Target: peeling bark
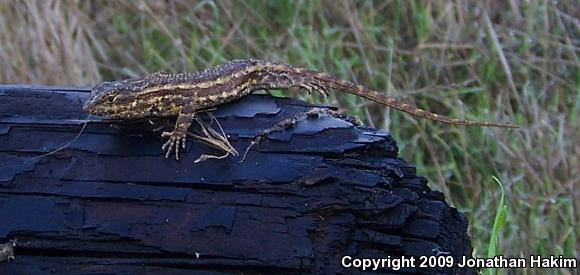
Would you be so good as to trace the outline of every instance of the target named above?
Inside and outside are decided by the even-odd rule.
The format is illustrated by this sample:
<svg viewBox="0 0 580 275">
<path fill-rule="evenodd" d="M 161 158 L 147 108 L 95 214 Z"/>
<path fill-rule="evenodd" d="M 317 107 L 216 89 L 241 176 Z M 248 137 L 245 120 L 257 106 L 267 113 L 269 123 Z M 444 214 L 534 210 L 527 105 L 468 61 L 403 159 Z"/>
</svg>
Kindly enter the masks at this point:
<svg viewBox="0 0 580 275">
<path fill-rule="evenodd" d="M 447 253 L 458 259 L 472 254 L 465 217 L 449 206 L 441 193 L 428 189 L 426 179 L 416 175 L 413 165 L 397 157 L 398 147 L 389 132 L 356 126 L 346 121 L 331 117 L 302 120 L 293 128 L 271 134 L 258 146 L 252 148 L 244 161 L 233 157 L 194 164 L 193 160 L 203 154 L 220 154 L 206 145 L 189 140 L 178 161 L 164 158 L 158 126 L 171 124 L 171 119 L 112 121 L 85 115 L 81 109 L 82 102 L 88 97 L 88 89 L 27 86 L 0 86 L 0 244 L 17 239 L 14 261 L 0 263 L 0 270 L 17 273 L 66 272 L 86 273 L 95 272 L 128 273 L 157 272 L 186 273 L 190 271 L 252 273 L 359 273 L 359 269 L 343 269 L 340 262 L 343 256 L 379 258 Z M 252 95 L 213 112 L 237 150 L 242 153 L 255 136 L 282 120 L 306 112 L 314 106 L 298 100 L 259 95 Z M 399 271 L 405 273 L 473 273 L 473 270 L 429 269 L 412 268 Z M 47 156 L 34 158 L 57 149 L 76 137 L 86 119 L 90 120 L 83 133 L 65 149 Z"/>
</svg>

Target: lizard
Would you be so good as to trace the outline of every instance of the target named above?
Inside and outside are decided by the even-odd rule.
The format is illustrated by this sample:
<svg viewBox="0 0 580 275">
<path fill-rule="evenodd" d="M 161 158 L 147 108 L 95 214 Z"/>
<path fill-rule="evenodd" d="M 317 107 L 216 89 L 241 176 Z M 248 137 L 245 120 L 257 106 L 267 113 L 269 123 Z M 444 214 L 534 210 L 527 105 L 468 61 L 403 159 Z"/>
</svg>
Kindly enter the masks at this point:
<svg viewBox="0 0 580 275">
<path fill-rule="evenodd" d="M 483 121 L 477 121 L 452 118 L 423 110 L 397 100 L 370 88 L 320 72 L 284 64 L 252 59 L 236 59 L 199 72 L 172 74 L 159 72 L 142 77 L 97 83 L 92 89 L 90 97 L 83 106 L 84 111 L 94 115 L 117 119 L 128 119 L 150 117 L 167 117 L 178 116 L 174 128 L 171 132 L 162 132 L 161 136 L 168 139 L 162 146 L 166 159 L 173 151 L 178 160 L 180 146 L 184 149 L 188 129 L 192 122 L 197 111 L 218 106 L 244 97 L 256 90 L 285 89 L 294 87 L 306 89 L 310 94 L 313 90 L 327 96 L 330 89 L 346 92 L 416 116 L 455 125 L 519 128 L 512 124 Z"/>
</svg>

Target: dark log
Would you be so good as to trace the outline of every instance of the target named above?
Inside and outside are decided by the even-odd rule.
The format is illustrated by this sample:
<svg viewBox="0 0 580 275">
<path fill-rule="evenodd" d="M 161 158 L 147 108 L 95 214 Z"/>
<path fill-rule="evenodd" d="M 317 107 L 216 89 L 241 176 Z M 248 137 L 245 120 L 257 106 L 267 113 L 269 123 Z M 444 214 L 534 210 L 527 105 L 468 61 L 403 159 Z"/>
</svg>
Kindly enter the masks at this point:
<svg viewBox="0 0 580 275">
<path fill-rule="evenodd" d="M 127 121 L 114 121 L 88 116 L 80 109 L 88 94 L 88 89 L 28 86 L 0 86 L 0 244 L 16 240 L 13 260 L 0 263 L 0 273 L 29 274 L 53 272 L 60 273 L 188 273 L 192 271 L 211 273 L 223 272 L 246 273 L 360 273 L 362 269 L 341 267 L 342 258 L 347 255 L 357 258 L 379 258 L 428 255 L 451 255 L 457 260 L 472 253 L 465 217 L 449 206 L 441 193 L 428 189 L 426 179 L 417 175 L 413 165 L 397 157 L 398 149 L 393 137 L 386 131 L 354 126 L 345 120 L 332 117 L 311 118 L 299 122 L 292 128 L 270 134 L 258 147 L 252 147 L 243 163 L 236 157 L 193 163 L 201 154 L 220 154 L 217 150 L 190 139 L 179 161 L 164 158 L 159 131 L 151 131 L 159 125 L 170 125 L 171 120 L 162 119 Z M 212 111 L 234 146 L 241 154 L 257 134 L 281 121 L 307 111 L 314 106 L 298 100 L 260 95 L 254 95 Z M 473 273 L 473 270 L 406 268 L 398 272 L 421 273 Z M 40 157 L 72 141 L 61 151 Z M 88 118 L 88 123 L 82 134 L 75 138 Z M 207 114 L 200 115 L 209 123 Z"/>
</svg>

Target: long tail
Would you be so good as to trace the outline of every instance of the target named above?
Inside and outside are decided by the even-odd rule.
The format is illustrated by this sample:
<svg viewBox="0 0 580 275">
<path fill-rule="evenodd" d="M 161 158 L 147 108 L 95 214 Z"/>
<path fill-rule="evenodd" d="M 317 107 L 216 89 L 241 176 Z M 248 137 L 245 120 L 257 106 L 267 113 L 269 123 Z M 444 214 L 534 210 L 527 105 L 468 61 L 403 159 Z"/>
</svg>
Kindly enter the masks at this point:
<svg viewBox="0 0 580 275">
<path fill-rule="evenodd" d="M 331 88 L 359 96 L 373 101 L 396 109 L 413 115 L 437 121 L 455 125 L 478 126 L 512 128 L 519 128 L 519 126 L 511 124 L 483 121 L 477 121 L 458 119 L 448 117 L 429 112 L 398 101 L 396 99 L 380 93 L 363 86 L 355 84 L 349 81 L 342 80 L 324 73 L 312 72 L 312 76 L 321 83 L 323 87 Z"/>
</svg>

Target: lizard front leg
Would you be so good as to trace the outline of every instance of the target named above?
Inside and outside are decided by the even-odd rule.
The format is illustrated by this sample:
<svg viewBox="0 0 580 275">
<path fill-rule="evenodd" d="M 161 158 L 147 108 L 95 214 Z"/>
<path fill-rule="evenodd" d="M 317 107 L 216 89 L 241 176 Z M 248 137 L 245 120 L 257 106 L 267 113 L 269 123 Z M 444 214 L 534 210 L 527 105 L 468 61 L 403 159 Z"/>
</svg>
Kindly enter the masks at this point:
<svg viewBox="0 0 580 275">
<path fill-rule="evenodd" d="M 164 138 L 166 137 L 170 138 L 162 145 L 162 150 L 167 152 L 165 156 L 167 159 L 174 150 L 176 159 L 177 161 L 179 158 L 179 148 L 185 149 L 186 143 L 185 143 L 188 130 L 193 120 L 195 113 L 195 108 L 192 106 L 187 106 L 182 109 L 178 115 L 176 123 L 173 132 L 164 132 L 160 135 Z"/>
</svg>

